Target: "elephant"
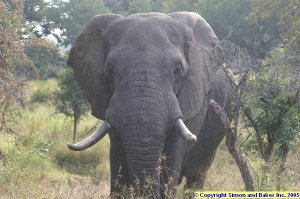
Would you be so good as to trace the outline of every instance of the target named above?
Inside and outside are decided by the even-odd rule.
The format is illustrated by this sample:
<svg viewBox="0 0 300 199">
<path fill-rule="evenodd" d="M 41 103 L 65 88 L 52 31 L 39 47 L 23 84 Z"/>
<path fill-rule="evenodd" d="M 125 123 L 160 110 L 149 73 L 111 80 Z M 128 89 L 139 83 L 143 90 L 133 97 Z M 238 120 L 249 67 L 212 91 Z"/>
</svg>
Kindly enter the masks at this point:
<svg viewBox="0 0 300 199">
<path fill-rule="evenodd" d="M 203 188 L 207 172 L 215 156 L 217 149 L 225 134 L 225 129 L 219 118 L 209 105 L 209 100 L 213 99 L 225 108 L 226 114 L 229 114 L 231 104 L 234 99 L 234 92 L 229 85 L 225 72 L 219 67 L 223 60 L 223 52 L 219 41 L 209 24 L 197 13 L 189 12 L 176 12 L 168 14 L 154 13 L 143 13 L 135 14 L 125 17 L 115 14 L 101 14 L 94 17 L 89 21 L 72 46 L 67 63 L 74 69 L 76 80 L 88 99 L 91 106 L 93 116 L 104 121 L 99 129 L 82 141 L 67 145 L 71 150 L 80 151 L 92 146 L 108 134 L 110 139 L 111 195 L 121 194 L 125 187 L 132 187 L 136 195 L 143 194 L 153 198 L 165 198 L 170 196 L 174 197 L 177 185 L 182 182 L 182 177 L 186 178 L 186 188 Z"/>
</svg>

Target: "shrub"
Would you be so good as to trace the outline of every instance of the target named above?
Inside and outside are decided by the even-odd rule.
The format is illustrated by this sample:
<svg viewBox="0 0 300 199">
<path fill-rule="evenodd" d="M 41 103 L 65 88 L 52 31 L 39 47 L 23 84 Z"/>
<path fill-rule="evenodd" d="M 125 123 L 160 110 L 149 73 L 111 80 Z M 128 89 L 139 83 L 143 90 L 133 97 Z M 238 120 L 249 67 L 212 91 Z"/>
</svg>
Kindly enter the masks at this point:
<svg viewBox="0 0 300 199">
<path fill-rule="evenodd" d="M 52 96 L 53 96 L 51 92 L 48 90 L 38 90 L 34 92 L 31 97 L 31 102 L 34 103 L 44 103 L 49 102 L 50 99 L 51 101 Z"/>
</svg>

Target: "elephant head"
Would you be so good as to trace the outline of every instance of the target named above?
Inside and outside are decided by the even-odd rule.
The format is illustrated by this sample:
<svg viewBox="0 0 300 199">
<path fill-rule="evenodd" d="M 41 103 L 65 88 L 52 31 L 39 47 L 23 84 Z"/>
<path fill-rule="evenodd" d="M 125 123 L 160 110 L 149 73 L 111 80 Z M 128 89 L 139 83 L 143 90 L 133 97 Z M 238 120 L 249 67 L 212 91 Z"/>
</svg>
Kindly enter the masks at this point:
<svg viewBox="0 0 300 199">
<path fill-rule="evenodd" d="M 159 174 L 156 169 L 162 154 L 167 137 L 179 134 L 188 142 L 196 143 L 196 136 L 189 131 L 183 122 L 202 114 L 204 119 L 208 106 L 208 101 L 207 97 L 214 79 L 216 68 L 215 58 L 220 57 L 221 53 L 218 40 L 209 25 L 196 13 L 180 12 L 167 15 L 158 13 L 142 14 L 137 14 L 126 17 L 110 14 L 99 15 L 93 18 L 86 26 L 73 45 L 69 56 L 68 63 L 75 71 L 75 78 L 85 93 L 92 107 L 92 114 L 96 117 L 105 121 L 98 131 L 86 139 L 76 144 L 68 145 L 71 150 L 82 150 L 87 148 L 99 141 L 108 132 L 120 138 L 124 149 L 131 183 L 137 178 L 141 181 L 145 180 L 145 176 L 153 176 L 159 186 Z"/>
</svg>

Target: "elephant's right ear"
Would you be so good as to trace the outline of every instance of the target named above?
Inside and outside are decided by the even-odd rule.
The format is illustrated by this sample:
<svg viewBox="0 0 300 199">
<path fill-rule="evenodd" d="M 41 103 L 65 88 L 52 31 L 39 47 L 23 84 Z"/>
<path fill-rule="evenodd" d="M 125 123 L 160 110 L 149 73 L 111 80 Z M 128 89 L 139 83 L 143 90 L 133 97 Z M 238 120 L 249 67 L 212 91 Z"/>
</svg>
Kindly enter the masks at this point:
<svg viewBox="0 0 300 199">
<path fill-rule="evenodd" d="M 219 62 L 222 63 L 222 50 L 219 42 L 215 34 L 209 25 L 201 16 L 196 13 L 186 12 L 176 12 L 168 14 L 175 19 L 181 24 L 185 25 L 192 35 L 191 40 L 186 42 L 190 44 L 186 47 L 185 54 L 188 60 L 189 68 L 185 77 L 175 82 L 175 91 L 183 116 L 184 121 L 192 118 L 198 115 L 203 117 L 199 120 L 199 124 L 203 121 L 209 106 L 209 95 L 212 87 L 215 80 Z"/>
<path fill-rule="evenodd" d="M 80 87 L 84 92 L 90 103 L 92 107 L 92 115 L 100 119 L 104 120 L 106 110 L 109 104 L 112 93 L 109 87 L 109 80 L 105 77 L 104 72 L 104 47 L 103 34 L 111 23 L 123 16 L 111 14 L 104 14 L 102 15 L 98 15 L 90 20 L 72 46 L 68 60 L 67 64 L 74 69 L 76 82 L 77 81 Z"/>
</svg>

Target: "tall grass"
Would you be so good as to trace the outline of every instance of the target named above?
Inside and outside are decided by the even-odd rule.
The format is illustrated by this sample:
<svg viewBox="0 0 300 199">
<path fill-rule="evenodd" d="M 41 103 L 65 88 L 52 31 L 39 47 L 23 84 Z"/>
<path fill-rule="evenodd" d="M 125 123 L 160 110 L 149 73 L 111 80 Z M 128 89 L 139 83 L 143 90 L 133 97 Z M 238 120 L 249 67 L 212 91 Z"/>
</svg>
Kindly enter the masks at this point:
<svg viewBox="0 0 300 199">
<path fill-rule="evenodd" d="M 66 144 L 72 141 L 72 132 L 73 120 L 61 114 L 56 112 L 50 97 L 46 102 L 33 102 L 31 99 L 35 92 L 42 92 L 51 94 L 56 88 L 56 80 L 47 80 L 46 82 L 42 81 L 35 81 L 30 84 L 32 91 L 28 96 L 26 109 L 19 110 L 22 116 L 13 127 L 14 132 L 6 133 L 0 131 L 0 198 L 99 198 L 109 195 L 109 138 L 107 136 L 94 146 L 82 152 L 69 151 Z M 283 176 L 278 176 L 274 175 L 276 170 L 276 160 L 270 173 L 263 172 L 263 162 L 253 148 L 241 137 L 239 145 L 240 150 L 246 155 L 252 169 L 252 173 L 255 177 L 256 188 L 262 190 L 274 190 L 279 179 L 283 190 L 299 190 L 300 184 L 300 146 L 294 147 L 296 149 L 290 153 L 287 160 L 287 168 Z M 222 142 L 215 159 L 208 173 L 207 179 L 204 190 L 244 190 L 243 182 L 237 167 L 234 161 L 228 152 L 224 142 Z M 87 116 L 80 121 L 78 132 L 78 140 L 87 136 L 86 131 L 97 124 L 97 120 L 91 116 Z M 182 184 L 178 187 L 178 192 L 175 198 L 183 198 L 183 193 L 184 179 Z"/>
<path fill-rule="evenodd" d="M 72 175 L 84 175 L 93 176 L 98 179 L 106 179 L 109 175 L 109 164 L 108 157 L 109 141 L 106 137 L 102 142 L 91 148 L 83 152 L 76 152 L 70 151 L 67 147 L 67 143 L 71 141 L 72 134 L 73 120 L 57 112 L 52 104 L 51 97 L 51 93 L 55 90 L 56 80 L 47 80 L 46 82 L 36 81 L 30 84 L 32 92 L 28 96 L 26 108 L 20 110 L 21 117 L 14 125 L 11 133 L 0 132 L 0 196 L 10 198 L 29 197 L 37 194 L 36 190 L 31 188 L 38 186 L 41 182 L 46 183 L 55 181 L 59 183 L 70 180 Z M 86 133 L 86 130 L 94 126 L 97 120 L 90 116 L 83 119 L 80 123 L 78 132 Z M 49 93 L 49 99 L 45 102 L 33 102 L 32 99 L 36 92 Z"/>
<path fill-rule="evenodd" d="M 289 191 L 293 190 L 300 191 L 300 146 L 296 147 L 295 146 L 296 150 L 290 152 L 286 164 L 286 169 L 282 175 L 278 176 L 277 172 L 279 168 L 280 162 L 273 160 L 271 164 L 271 168 L 268 173 L 266 167 L 263 160 L 258 152 L 245 146 L 246 143 L 239 143 L 239 149 L 242 155 L 246 156 L 246 158 L 250 166 L 252 175 L 254 177 L 255 189 L 261 191 L 273 191 L 277 190 L 278 183 L 280 182 L 282 191 Z M 224 141 L 224 139 L 219 148 L 214 161 L 208 173 L 208 174 L 204 189 L 208 190 L 225 191 L 223 190 L 232 191 L 230 190 L 239 191 L 244 191 L 245 189 L 243 181 L 237 166 L 234 160 L 229 153 Z"/>
</svg>

